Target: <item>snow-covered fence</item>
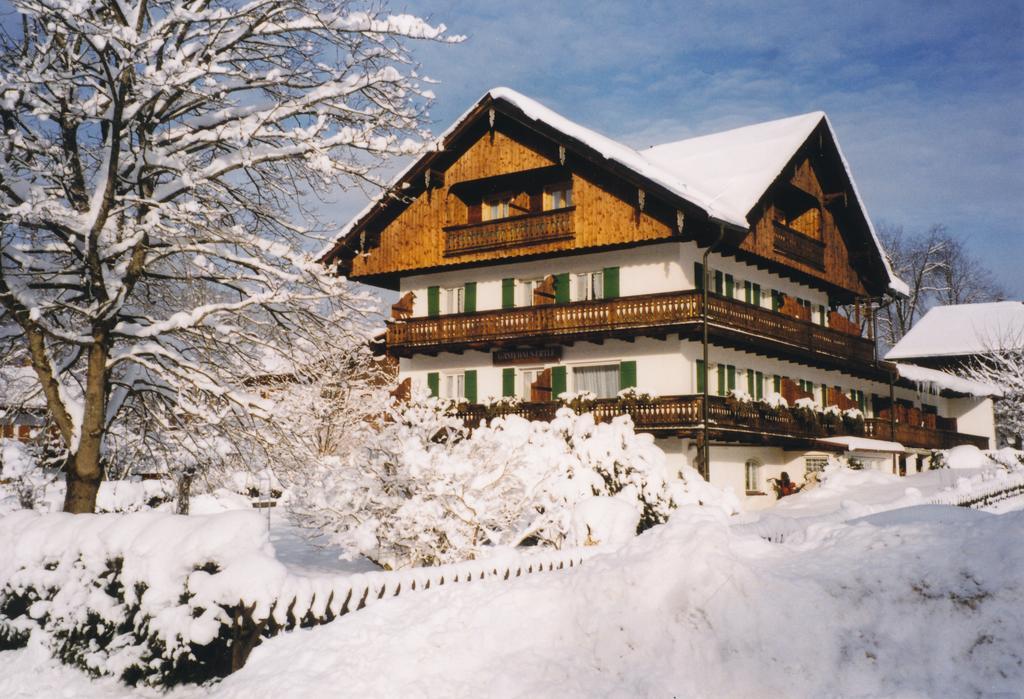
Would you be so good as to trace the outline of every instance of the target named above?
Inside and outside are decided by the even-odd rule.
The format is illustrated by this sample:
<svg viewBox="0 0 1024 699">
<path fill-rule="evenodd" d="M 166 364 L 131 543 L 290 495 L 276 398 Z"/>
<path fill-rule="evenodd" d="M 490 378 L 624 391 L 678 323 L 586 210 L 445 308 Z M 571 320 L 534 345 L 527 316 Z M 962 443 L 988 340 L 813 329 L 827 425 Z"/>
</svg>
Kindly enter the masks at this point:
<svg viewBox="0 0 1024 699">
<path fill-rule="evenodd" d="M 866 505 L 850 511 L 842 509 L 826 514 L 801 517 L 790 517 L 777 515 L 770 512 L 761 513 L 756 521 L 734 524 L 731 529 L 737 534 L 752 534 L 772 543 L 783 543 L 795 534 L 806 530 L 813 524 L 845 522 L 853 518 L 897 508 L 919 505 L 944 505 L 974 508 L 983 508 L 1003 500 L 1024 495 L 1024 473 L 997 473 L 997 477 L 986 480 L 976 480 L 964 479 L 964 484 L 946 489 L 929 498 L 915 501 L 900 498 L 888 504 Z"/>
<path fill-rule="evenodd" d="M 945 491 L 928 500 L 928 504 L 942 504 L 973 508 L 983 508 L 1003 500 L 1024 495 L 1024 474 L 1017 473 L 1005 476 L 997 480 L 980 486 L 976 485 L 967 490 L 954 489 Z"/>
<path fill-rule="evenodd" d="M 115 675 L 130 684 L 168 685 L 198 683 L 238 670 L 258 643 L 285 630 L 322 624 L 398 595 L 489 579 L 506 581 L 537 573 L 576 568 L 594 549 L 505 553 L 496 557 L 429 568 L 375 572 L 346 576 L 305 577 L 292 574 L 272 556 L 261 517 L 252 511 L 188 517 L 150 512 L 125 515 L 88 515 L 46 514 L 21 511 L 0 519 L 0 649 L 23 646 L 32 630 L 41 627 L 55 657 L 97 675 Z"/>
</svg>

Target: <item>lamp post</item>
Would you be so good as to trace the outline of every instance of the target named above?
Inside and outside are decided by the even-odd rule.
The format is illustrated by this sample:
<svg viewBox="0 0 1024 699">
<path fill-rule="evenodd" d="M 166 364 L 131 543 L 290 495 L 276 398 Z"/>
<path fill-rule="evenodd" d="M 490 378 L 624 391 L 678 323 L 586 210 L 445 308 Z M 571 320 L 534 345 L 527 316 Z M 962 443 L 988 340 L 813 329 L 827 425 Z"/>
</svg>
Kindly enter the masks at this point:
<svg viewBox="0 0 1024 699">
<path fill-rule="evenodd" d="M 701 312 L 703 339 L 702 426 L 703 435 L 701 447 L 701 456 L 700 471 L 701 475 L 706 481 L 710 482 L 709 416 L 708 412 L 709 388 L 709 353 L 708 330 L 708 294 L 709 278 L 707 264 L 709 255 L 722 240 L 724 236 L 724 225 L 720 224 L 717 238 L 703 253 L 701 272 L 703 276 L 702 285 L 702 297 Z"/>
</svg>

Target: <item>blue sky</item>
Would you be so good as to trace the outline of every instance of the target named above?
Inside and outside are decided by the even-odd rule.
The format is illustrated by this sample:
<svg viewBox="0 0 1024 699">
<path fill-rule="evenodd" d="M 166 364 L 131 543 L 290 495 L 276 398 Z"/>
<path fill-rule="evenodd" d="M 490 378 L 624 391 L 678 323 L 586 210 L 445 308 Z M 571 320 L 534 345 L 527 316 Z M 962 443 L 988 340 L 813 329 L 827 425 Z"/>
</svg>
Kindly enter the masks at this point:
<svg viewBox="0 0 1024 699">
<path fill-rule="evenodd" d="M 1024 1 L 975 0 L 971 2 L 642 2 L 455 2 L 451 0 L 418 0 L 392 7 L 428 16 L 470 39 L 458 46 L 416 45 L 415 51 L 425 74 L 440 81 L 431 115 L 437 132 L 443 129 L 491 86 L 506 85 L 529 95 L 572 119 L 633 146 L 640 147 L 760 121 L 820 109 L 829 113 L 873 221 L 918 230 L 943 222 L 993 269 L 1012 298 L 1024 297 Z M 340 220 L 362 205 L 345 196 L 338 203 Z"/>
</svg>

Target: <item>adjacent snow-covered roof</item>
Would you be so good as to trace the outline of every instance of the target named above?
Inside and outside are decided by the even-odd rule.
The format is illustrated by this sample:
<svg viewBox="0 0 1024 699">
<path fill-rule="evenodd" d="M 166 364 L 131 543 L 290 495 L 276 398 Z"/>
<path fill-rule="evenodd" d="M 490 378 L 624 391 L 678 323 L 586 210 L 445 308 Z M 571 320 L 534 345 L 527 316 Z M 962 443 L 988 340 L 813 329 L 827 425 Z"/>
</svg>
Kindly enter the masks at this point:
<svg viewBox="0 0 1024 699">
<path fill-rule="evenodd" d="M 988 384 L 959 377 L 939 370 L 902 363 L 895 363 L 899 376 L 921 384 L 931 384 L 940 389 L 980 397 L 1002 396 L 1003 392 L 999 387 Z"/>
<path fill-rule="evenodd" d="M 887 453 L 902 453 L 906 451 L 905 447 L 901 443 L 882 440 L 851 436 L 841 436 L 821 439 L 820 441 L 844 446 L 850 451 L 874 452 Z"/>
<path fill-rule="evenodd" d="M 939 306 L 930 309 L 884 357 L 889 360 L 981 354 L 1002 349 L 1024 348 L 1024 302 L 1016 301 Z"/>
<path fill-rule="evenodd" d="M 789 160 L 823 120 L 834 143 L 888 277 L 890 291 L 905 296 L 909 291 L 907 285 L 896 277 L 865 209 L 849 168 L 827 116 L 819 111 L 666 144 L 639 151 L 569 120 L 533 99 L 505 86 L 491 89 L 432 144 L 434 152 L 443 150 L 447 139 L 488 99 L 503 102 L 518 110 L 527 121 L 533 121 L 576 141 L 605 159 L 621 166 L 705 211 L 710 219 L 743 230 L 749 229 L 747 216 L 768 188 L 782 172 Z M 385 190 L 339 231 L 339 240 L 351 233 L 390 194 Z M 413 163 L 394 179 L 392 188 L 402 182 L 419 163 Z M 338 246 L 333 243 L 322 255 L 329 256 Z"/>
</svg>

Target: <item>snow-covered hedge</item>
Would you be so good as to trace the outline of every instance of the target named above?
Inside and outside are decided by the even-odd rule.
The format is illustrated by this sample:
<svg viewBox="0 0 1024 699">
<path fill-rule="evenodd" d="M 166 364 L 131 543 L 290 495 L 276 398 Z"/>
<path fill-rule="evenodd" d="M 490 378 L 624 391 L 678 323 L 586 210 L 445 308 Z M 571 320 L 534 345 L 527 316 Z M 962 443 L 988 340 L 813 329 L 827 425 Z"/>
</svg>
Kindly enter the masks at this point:
<svg viewBox="0 0 1024 699">
<path fill-rule="evenodd" d="M 291 574 L 274 556 L 261 515 L 244 511 L 188 517 L 154 512 L 119 515 L 75 515 L 22 511 L 0 518 L 0 650 L 23 646 L 32 632 L 42 633 L 56 658 L 96 675 L 114 675 L 127 683 L 167 686 L 221 677 L 242 666 L 250 650 L 263 639 L 285 630 L 324 623 L 388 597 L 447 584 L 497 577 L 502 579 L 578 565 L 590 551 L 547 551 L 535 556 L 506 551 L 503 557 L 425 569 L 344 576 L 307 577 Z"/>
</svg>

